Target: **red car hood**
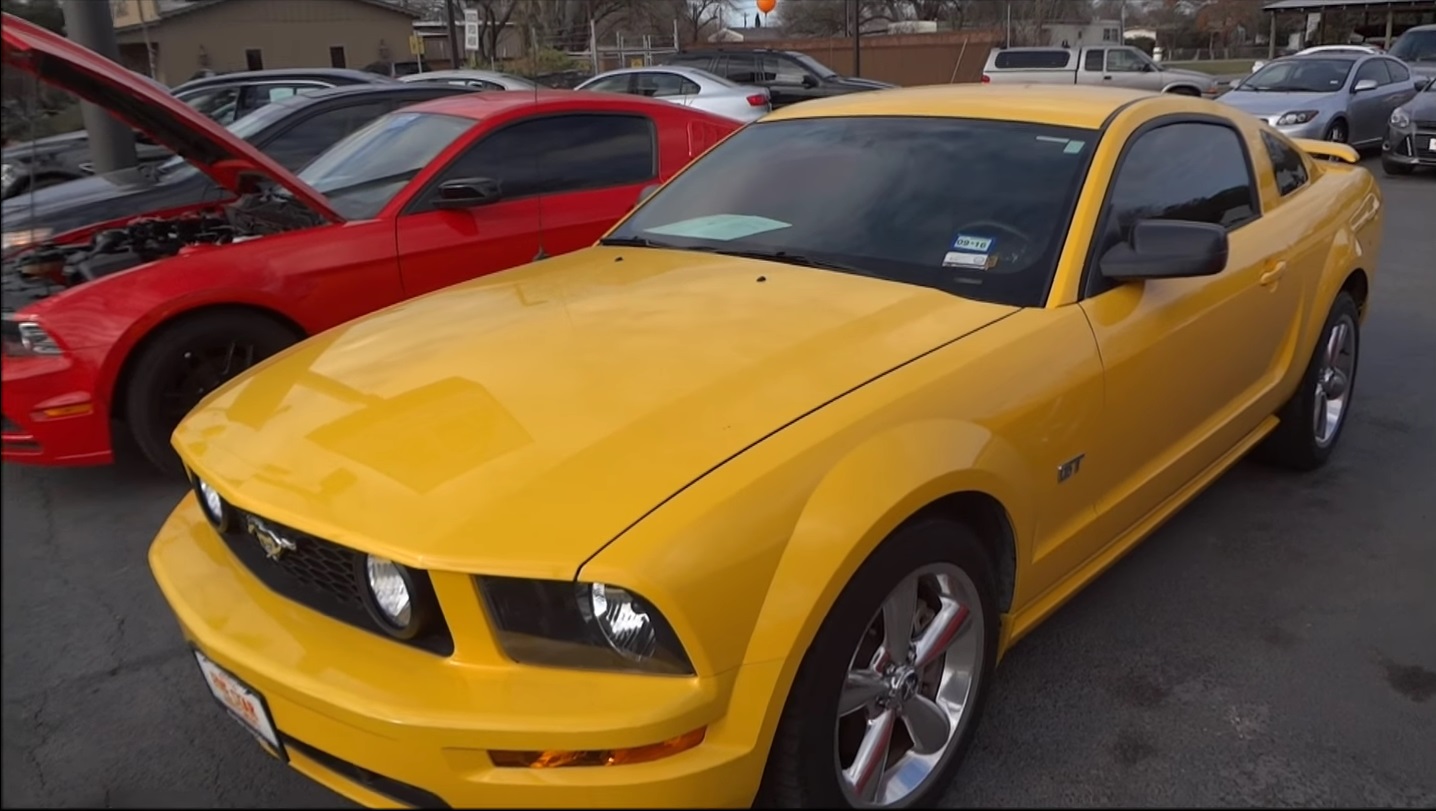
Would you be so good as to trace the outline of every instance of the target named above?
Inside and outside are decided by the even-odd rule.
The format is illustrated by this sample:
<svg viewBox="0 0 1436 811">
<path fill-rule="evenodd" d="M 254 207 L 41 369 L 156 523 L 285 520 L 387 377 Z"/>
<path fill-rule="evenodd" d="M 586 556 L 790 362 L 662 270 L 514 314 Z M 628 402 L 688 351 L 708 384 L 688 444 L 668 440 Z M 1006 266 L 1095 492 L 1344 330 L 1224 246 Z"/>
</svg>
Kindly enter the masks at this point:
<svg viewBox="0 0 1436 811">
<path fill-rule="evenodd" d="M 158 87 L 135 80 L 128 70 L 103 56 L 6 12 L 0 30 L 4 66 L 24 71 L 98 105 L 196 166 L 233 194 L 246 192 L 256 176 L 267 178 L 286 188 L 300 201 L 330 221 L 342 221 L 323 196 L 260 151 Z"/>
</svg>

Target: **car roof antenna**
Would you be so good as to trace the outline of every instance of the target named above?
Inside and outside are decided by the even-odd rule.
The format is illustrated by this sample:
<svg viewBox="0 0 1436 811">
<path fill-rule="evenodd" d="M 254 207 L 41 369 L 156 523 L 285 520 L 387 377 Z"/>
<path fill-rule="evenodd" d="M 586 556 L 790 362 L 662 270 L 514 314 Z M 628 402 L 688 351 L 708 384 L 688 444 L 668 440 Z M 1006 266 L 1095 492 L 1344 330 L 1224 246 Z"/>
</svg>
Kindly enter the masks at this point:
<svg viewBox="0 0 1436 811">
<path fill-rule="evenodd" d="M 543 184 L 538 182 L 539 193 L 535 197 L 536 205 L 538 232 L 538 250 L 532 261 L 537 262 L 549 257 L 545 249 L 543 215 L 544 198 L 545 194 Z M 534 73 L 533 102 L 537 108 L 539 101 L 539 89 L 537 63 L 536 56 L 531 62 L 530 66 Z M 540 160 L 536 151 L 533 156 L 534 166 L 533 176 L 538 179 L 540 175 Z"/>
</svg>

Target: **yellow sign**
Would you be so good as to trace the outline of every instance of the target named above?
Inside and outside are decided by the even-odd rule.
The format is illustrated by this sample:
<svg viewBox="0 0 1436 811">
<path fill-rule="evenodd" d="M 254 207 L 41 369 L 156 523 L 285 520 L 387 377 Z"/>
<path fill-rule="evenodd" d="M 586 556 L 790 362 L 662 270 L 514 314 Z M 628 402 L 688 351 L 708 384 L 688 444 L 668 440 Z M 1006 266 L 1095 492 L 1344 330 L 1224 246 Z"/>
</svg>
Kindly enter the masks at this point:
<svg viewBox="0 0 1436 811">
<path fill-rule="evenodd" d="M 409 48 L 412 55 L 423 55 L 425 52 L 424 38 L 417 34 L 412 34 L 409 39 Z"/>
<path fill-rule="evenodd" d="M 629 57 L 628 62 L 628 67 L 633 68 L 638 68 L 645 67 L 644 58 L 640 56 L 635 57 Z"/>
</svg>

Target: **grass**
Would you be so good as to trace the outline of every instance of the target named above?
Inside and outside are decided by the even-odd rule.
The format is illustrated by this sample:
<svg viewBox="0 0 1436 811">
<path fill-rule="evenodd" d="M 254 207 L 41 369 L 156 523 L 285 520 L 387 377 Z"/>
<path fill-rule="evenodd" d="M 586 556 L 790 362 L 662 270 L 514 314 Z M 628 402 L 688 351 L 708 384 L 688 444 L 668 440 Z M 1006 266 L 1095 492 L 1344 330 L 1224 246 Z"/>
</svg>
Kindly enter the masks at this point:
<svg viewBox="0 0 1436 811">
<path fill-rule="evenodd" d="M 1166 67 L 1199 71 L 1217 76 L 1238 75 L 1250 74 L 1255 59 L 1227 59 L 1220 60 L 1176 61 L 1161 63 Z"/>
</svg>

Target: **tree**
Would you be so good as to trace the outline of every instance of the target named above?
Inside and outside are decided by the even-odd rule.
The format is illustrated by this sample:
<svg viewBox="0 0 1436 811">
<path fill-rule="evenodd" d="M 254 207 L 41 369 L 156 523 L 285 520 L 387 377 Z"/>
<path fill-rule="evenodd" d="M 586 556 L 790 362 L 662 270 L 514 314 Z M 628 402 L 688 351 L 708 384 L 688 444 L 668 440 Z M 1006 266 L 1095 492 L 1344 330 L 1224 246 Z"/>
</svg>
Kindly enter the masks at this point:
<svg viewBox="0 0 1436 811">
<path fill-rule="evenodd" d="M 14 15 L 52 31 L 64 34 L 64 21 L 63 12 L 57 0 L 0 0 L 0 11 Z"/>
</svg>

